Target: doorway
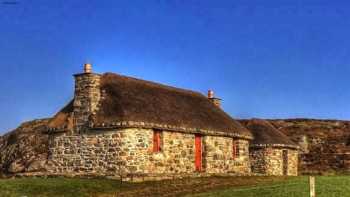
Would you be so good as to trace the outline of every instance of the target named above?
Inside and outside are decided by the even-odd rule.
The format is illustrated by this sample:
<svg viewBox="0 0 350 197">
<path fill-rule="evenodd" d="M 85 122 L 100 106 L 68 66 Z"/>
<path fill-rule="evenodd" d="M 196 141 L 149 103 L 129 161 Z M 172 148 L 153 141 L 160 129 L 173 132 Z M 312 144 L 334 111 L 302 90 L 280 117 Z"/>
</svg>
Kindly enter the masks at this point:
<svg viewBox="0 0 350 197">
<path fill-rule="evenodd" d="M 202 172 L 202 136 L 198 134 L 196 134 L 195 137 L 195 167 L 196 171 L 200 172 L 201 170 Z"/>
<path fill-rule="evenodd" d="M 282 165 L 283 171 L 283 175 L 288 175 L 288 150 L 282 150 L 282 158 L 283 162 Z"/>
</svg>

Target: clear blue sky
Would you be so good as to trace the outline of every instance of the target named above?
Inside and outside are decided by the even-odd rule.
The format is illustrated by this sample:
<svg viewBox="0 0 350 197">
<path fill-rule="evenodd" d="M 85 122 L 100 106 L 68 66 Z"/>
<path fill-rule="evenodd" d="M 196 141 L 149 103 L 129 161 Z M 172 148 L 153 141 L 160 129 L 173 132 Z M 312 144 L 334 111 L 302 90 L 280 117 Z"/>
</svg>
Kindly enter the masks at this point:
<svg viewBox="0 0 350 197">
<path fill-rule="evenodd" d="M 180 0 L 143 0 L 139 1 L 85 0 L 62 1 L 58 0 L 17 0 L 17 4 L 4 3 L 0 0 L 0 65 L 1 70 L 0 97 L 0 133 L 16 127 L 23 121 L 51 116 L 72 98 L 74 84 L 72 74 L 80 72 L 85 61 L 91 62 L 97 72 L 113 72 L 159 82 L 178 87 L 196 90 L 205 93 L 209 89 L 213 89 L 218 97 L 222 97 L 224 110 L 235 117 L 242 118 L 256 117 L 263 118 L 291 118 L 298 117 L 344 119 L 350 119 L 350 93 L 349 89 L 350 57 L 350 5 L 347 1 L 275 0 L 248 1 Z"/>
</svg>

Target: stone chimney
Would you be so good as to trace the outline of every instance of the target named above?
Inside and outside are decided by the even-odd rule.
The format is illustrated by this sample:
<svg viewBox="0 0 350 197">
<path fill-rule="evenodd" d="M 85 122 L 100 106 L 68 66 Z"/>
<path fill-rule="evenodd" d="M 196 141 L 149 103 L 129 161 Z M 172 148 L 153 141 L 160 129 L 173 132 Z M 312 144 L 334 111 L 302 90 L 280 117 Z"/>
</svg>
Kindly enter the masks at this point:
<svg viewBox="0 0 350 197">
<path fill-rule="evenodd" d="M 101 75 L 99 74 L 93 73 L 91 64 L 86 63 L 84 66 L 84 73 L 74 74 L 75 82 L 74 108 L 74 123 L 76 131 L 81 131 L 89 125 L 90 116 L 94 115 L 98 109 L 98 105 L 101 97 L 100 88 L 100 81 Z"/>
<path fill-rule="evenodd" d="M 214 91 L 210 90 L 208 90 L 208 99 L 215 105 L 220 108 L 221 108 L 221 99 L 219 98 L 214 97 Z"/>
</svg>

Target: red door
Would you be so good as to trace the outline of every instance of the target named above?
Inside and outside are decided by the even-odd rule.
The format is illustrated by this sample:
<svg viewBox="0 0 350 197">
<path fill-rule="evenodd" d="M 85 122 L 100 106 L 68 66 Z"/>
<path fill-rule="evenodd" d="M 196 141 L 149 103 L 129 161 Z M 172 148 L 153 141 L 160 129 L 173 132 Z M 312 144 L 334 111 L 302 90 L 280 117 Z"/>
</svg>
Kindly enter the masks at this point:
<svg viewBox="0 0 350 197">
<path fill-rule="evenodd" d="M 283 167 L 283 175 L 288 175 L 288 152 L 287 150 L 283 150 L 282 152 L 282 156 L 283 162 L 282 161 Z"/>
<path fill-rule="evenodd" d="M 195 167 L 196 171 L 201 171 L 202 169 L 202 139 L 201 135 L 195 135 Z"/>
</svg>

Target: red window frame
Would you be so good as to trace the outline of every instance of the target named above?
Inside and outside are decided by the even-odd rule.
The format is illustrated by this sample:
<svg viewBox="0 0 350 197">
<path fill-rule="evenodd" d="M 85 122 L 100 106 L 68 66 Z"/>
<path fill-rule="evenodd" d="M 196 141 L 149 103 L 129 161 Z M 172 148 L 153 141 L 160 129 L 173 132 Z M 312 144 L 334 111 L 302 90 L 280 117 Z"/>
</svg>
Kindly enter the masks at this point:
<svg viewBox="0 0 350 197">
<path fill-rule="evenodd" d="M 232 146 L 233 150 L 232 155 L 233 159 L 239 158 L 240 154 L 240 149 L 238 140 L 233 139 L 233 144 Z"/>
<path fill-rule="evenodd" d="M 160 152 L 161 150 L 161 131 L 159 130 L 153 130 L 153 152 Z"/>
</svg>

